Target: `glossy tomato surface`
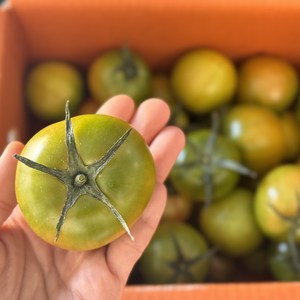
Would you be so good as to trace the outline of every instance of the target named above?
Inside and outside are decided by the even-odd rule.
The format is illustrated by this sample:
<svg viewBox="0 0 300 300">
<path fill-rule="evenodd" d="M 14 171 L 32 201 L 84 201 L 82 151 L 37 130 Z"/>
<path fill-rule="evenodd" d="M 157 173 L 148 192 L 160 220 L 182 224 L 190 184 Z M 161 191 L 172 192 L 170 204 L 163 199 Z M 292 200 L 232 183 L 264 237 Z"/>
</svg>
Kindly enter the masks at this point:
<svg viewBox="0 0 300 300">
<path fill-rule="evenodd" d="M 175 64 L 171 73 L 171 84 L 175 95 L 179 102 L 189 111 L 196 114 L 203 114 L 208 113 L 221 106 L 230 102 L 234 96 L 237 84 L 237 73 L 234 65 L 228 57 L 217 51 L 209 49 L 196 49 L 183 54 Z"/>
<path fill-rule="evenodd" d="M 255 213 L 258 224 L 266 236 L 275 241 L 288 240 L 291 233 L 294 238 L 300 242 L 300 228 L 299 224 L 300 216 L 300 167 L 296 164 L 284 164 L 272 169 L 261 181 L 257 188 L 255 195 Z"/>
<path fill-rule="evenodd" d="M 55 241 L 56 227 L 66 199 L 66 186 L 55 177 L 30 168 L 22 163 L 18 163 L 16 178 L 16 193 L 18 202 L 27 222 L 36 234 L 46 241 L 56 246 L 68 249 L 84 250 L 96 248 L 105 245 L 123 234 L 124 230 L 112 212 L 101 202 L 90 196 L 84 195 L 80 196 L 74 206 L 69 210 L 57 241 Z M 113 205 L 122 216 L 129 227 L 133 225 L 147 204 L 153 191 L 155 180 L 155 172 L 153 160 L 150 152 L 142 137 L 133 129 L 128 137 L 96 179 L 97 184 Z M 127 123 L 109 116 L 99 115 L 84 115 L 71 118 L 78 153 L 86 165 L 90 165 L 101 158 L 129 127 Z M 38 132 L 26 145 L 22 153 L 23 156 L 46 166 L 60 170 L 67 168 L 68 164 L 67 149 L 65 139 L 65 122 L 63 121 L 51 125 Z"/>
<path fill-rule="evenodd" d="M 239 101 L 246 103 L 256 103 L 267 107 L 277 112 L 285 110 L 290 107 L 296 97 L 299 90 L 299 78 L 296 69 L 287 61 L 281 58 L 271 55 L 255 55 L 257 56 L 250 57 L 243 62 L 239 70 L 239 81 L 237 94 Z"/>
<path fill-rule="evenodd" d="M 224 132 L 225 136 L 232 140 L 240 149 L 242 154 L 243 160 L 246 166 L 260 174 L 263 174 L 281 162 L 285 156 L 286 148 L 286 140 L 283 126 L 278 116 L 271 110 L 255 104 L 240 104 L 230 108 L 224 118 Z"/>
</svg>

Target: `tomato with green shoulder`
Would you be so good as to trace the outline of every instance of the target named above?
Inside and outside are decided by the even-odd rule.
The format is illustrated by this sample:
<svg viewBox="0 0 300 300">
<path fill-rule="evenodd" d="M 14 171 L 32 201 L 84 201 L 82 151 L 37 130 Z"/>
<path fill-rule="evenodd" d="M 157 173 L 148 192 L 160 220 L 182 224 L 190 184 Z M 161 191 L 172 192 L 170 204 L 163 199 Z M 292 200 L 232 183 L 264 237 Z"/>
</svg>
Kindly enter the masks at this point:
<svg viewBox="0 0 300 300">
<path fill-rule="evenodd" d="M 273 169 L 264 176 L 256 189 L 254 203 L 255 213 L 258 224 L 264 234 L 273 241 L 287 241 L 291 237 L 299 243 L 300 241 L 300 167 L 296 164 L 282 164 Z"/>
<path fill-rule="evenodd" d="M 28 141 L 20 155 L 14 155 L 19 160 L 16 173 L 16 195 L 19 206 L 28 224 L 35 233 L 44 240 L 51 244 L 62 248 L 76 250 L 85 250 L 97 248 L 106 245 L 126 232 L 131 237 L 130 229 L 143 212 L 153 192 L 155 181 L 155 169 L 153 159 L 148 147 L 141 135 L 127 123 L 114 117 L 103 115 L 83 115 L 70 118 L 68 111 L 65 120 L 50 125 L 41 130 Z"/>
</svg>

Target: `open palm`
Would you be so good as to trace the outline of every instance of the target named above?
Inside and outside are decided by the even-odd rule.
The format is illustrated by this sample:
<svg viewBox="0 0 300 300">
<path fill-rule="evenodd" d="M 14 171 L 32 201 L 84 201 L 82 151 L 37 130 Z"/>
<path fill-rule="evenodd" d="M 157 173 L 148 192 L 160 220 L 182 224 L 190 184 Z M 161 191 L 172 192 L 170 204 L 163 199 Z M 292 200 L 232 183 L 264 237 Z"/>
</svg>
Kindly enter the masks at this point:
<svg viewBox="0 0 300 300">
<path fill-rule="evenodd" d="M 157 226 L 164 209 L 166 198 L 166 190 L 164 182 L 176 158 L 184 144 L 184 136 L 180 129 L 170 126 L 166 126 L 170 113 L 168 106 L 163 101 L 156 99 L 151 99 L 144 102 L 136 109 L 132 100 L 126 96 L 116 96 L 108 101 L 99 109 L 98 113 L 112 115 L 128 122 L 141 133 L 148 145 L 153 156 L 156 167 L 157 176 L 155 189 L 151 199 L 143 214 L 131 230 L 135 240 L 133 241 L 125 234 L 107 246 L 99 249 L 84 252 L 63 250 L 49 245 L 36 236 L 27 225 L 16 202 L 14 190 L 14 180 L 17 161 L 12 157 L 14 153 L 20 153 L 24 145 L 18 142 L 13 142 L 7 146 L 0 159 L 0 224 L 2 224 L 0 231 L 0 288 L 1 298 L 10 300 L 19 299 L 65 299 L 103 299 L 107 300 L 120 299 L 131 270 L 150 240 Z"/>
</svg>

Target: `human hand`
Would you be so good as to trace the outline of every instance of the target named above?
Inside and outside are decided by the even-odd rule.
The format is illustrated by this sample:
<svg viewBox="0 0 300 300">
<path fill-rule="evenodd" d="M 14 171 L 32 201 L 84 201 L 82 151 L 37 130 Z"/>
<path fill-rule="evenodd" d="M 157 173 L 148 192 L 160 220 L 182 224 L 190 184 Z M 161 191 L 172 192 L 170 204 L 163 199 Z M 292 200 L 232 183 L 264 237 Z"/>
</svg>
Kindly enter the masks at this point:
<svg viewBox="0 0 300 300">
<path fill-rule="evenodd" d="M 36 236 L 27 225 L 16 202 L 14 188 L 14 180 L 17 161 L 12 157 L 14 153 L 20 153 L 23 147 L 22 143 L 14 142 L 8 145 L 0 159 L 0 223 L 1 227 L 0 232 L 0 283 L 1 299 L 40 299 L 65 299 L 100 299 L 111 300 L 120 299 L 130 273 L 134 265 L 148 244 L 158 224 L 166 203 L 166 189 L 163 183 L 175 161 L 184 144 L 184 135 L 180 129 L 166 125 L 170 115 L 169 107 L 162 101 L 157 99 L 147 100 L 136 109 L 132 100 L 126 96 L 117 96 L 109 100 L 99 109 L 98 113 L 112 115 L 130 123 L 136 129 L 140 132 L 148 144 L 156 165 L 156 185 L 151 200 L 140 218 L 130 231 L 136 239 L 132 241 L 126 234 L 104 247 L 89 251 L 82 252 L 65 250 L 49 245 Z"/>
</svg>

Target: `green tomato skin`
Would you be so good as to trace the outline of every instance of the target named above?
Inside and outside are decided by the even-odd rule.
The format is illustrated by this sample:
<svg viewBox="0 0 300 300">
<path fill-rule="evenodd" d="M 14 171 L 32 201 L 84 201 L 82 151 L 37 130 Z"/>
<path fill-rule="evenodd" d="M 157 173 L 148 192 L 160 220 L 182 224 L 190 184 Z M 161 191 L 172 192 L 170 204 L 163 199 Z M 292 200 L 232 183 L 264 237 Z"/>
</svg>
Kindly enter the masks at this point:
<svg viewBox="0 0 300 300">
<path fill-rule="evenodd" d="M 197 114 L 203 114 L 208 113 L 221 106 L 228 103 L 232 100 L 236 90 L 237 84 L 237 72 L 233 63 L 224 55 L 216 51 L 208 49 L 195 49 L 182 56 L 175 64 L 171 76 L 171 83 L 173 91 L 176 97 L 185 108 L 191 112 Z"/>
<path fill-rule="evenodd" d="M 247 104 L 240 104 L 230 107 L 226 114 L 223 121 L 223 129 L 224 135 L 237 145 L 241 151 L 243 161 L 247 167 L 261 175 L 263 175 L 282 161 L 286 151 L 286 143 L 283 126 L 277 114 L 271 110 L 265 107 L 255 104 L 249 103 Z"/>
<path fill-rule="evenodd" d="M 181 253 L 185 259 L 192 259 L 208 253 L 208 245 L 202 234 L 190 225 L 189 224 L 177 221 L 168 221 L 160 224 L 150 243 L 139 261 L 139 268 L 144 279 L 148 283 L 158 284 L 191 282 L 202 282 L 206 277 L 208 272 L 209 258 L 201 259 L 189 266 L 189 272 L 192 277 L 179 274 L 179 271 L 169 266 L 178 259 L 178 254 L 173 238 L 176 238 L 180 248 Z"/>
<path fill-rule="evenodd" d="M 132 78 L 127 79 L 122 70 L 118 70 L 118 67 L 122 64 L 123 60 L 122 50 L 112 50 L 101 55 L 94 60 L 91 65 L 88 72 L 88 83 L 89 89 L 93 97 L 101 103 L 114 96 L 120 94 L 125 94 L 131 97 L 138 104 L 150 96 L 151 88 L 151 73 L 149 68 L 146 64 L 137 54 L 131 53 L 133 63 L 137 70 L 137 74 Z"/>
<path fill-rule="evenodd" d="M 51 121 L 57 121 L 64 118 L 65 108 L 65 104 L 68 99 L 69 102 L 69 107 L 71 112 L 75 112 L 84 98 L 85 89 L 84 86 L 84 81 L 79 71 L 72 65 L 68 63 L 59 61 L 47 61 L 34 66 L 29 72 L 25 84 L 25 91 L 28 105 L 33 114 L 42 120 Z"/>
<path fill-rule="evenodd" d="M 300 261 L 297 262 L 298 266 L 294 265 L 291 249 L 289 244 L 285 242 L 280 242 L 278 243 L 272 243 L 270 247 L 269 252 L 268 265 L 271 273 L 276 280 L 283 281 L 300 281 Z M 300 250 L 299 245 L 296 249 L 299 256 Z"/>
<path fill-rule="evenodd" d="M 237 92 L 238 101 L 246 103 L 256 103 L 267 107 L 277 112 L 282 112 L 288 109 L 295 99 L 299 91 L 299 80 L 297 71 L 289 62 L 274 56 L 266 55 L 258 55 L 247 59 L 241 65 L 239 72 L 239 82 Z"/>
<path fill-rule="evenodd" d="M 299 202 L 297 198 L 300 194 L 300 169 L 299 165 L 293 164 L 284 164 L 278 166 L 265 175 L 265 176 L 260 182 L 255 194 L 255 215 L 262 232 L 269 238 L 274 241 L 287 241 L 293 225 L 291 221 L 286 220 L 279 215 L 280 214 L 288 218 L 300 218 L 298 214 L 299 210 Z M 295 235 L 296 240 L 300 243 L 300 229 L 298 225 Z"/>
<path fill-rule="evenodd" d="M 56 226 L 66 199 L 66 188 L 62 182 L 52 176 L 30 168 L 19 162 L 17 167 L 16 180 L 16 194 L 18 203 L 28 224 L 37 235 L 49 243 L 62 248 L 76 250 L 87 250 L 97 248 L 106 245 L 123 234 L 124 230 L 112 212 L 100 201 L 85 195 L 81 196 L 75 204 L 69 211 L 60 233 L 59 239 L 55 241 Z M 152 194 L 155 182 L 155 171 L 153 159 L 149 150 L 142 137 L 133 129 L 128 138 L 98 177 L 96 182 L 122 216 L 130 228 L 142 213 Z M 73 127 L 76 145 L 79 153 L 86 165 L 90 164 L 98 160 L 129 127 L 127 123 L 109 116 L 99 115 L 83 115 L 71 118 Z M 21 155 L 52 168 L 67 169 L 67 152 L 65 140 L 65 121 L 50 125 L 38 132 L 26 145 Z"/>
<path fill-rule="evenodd" d="M 214 245 L 231 257 L 240 257 L 248 254 L 256 250 L 261 244 L 264 238 L 256 222 L 253 209 L 253 194 L 249 190 L 242 188 L 236 188 L 233 192 L 221 199 L 202 209 L 199 214 L 199 224 L 206 238 Z"/>
<path fill-rule="evenodd" d="M 205 185 L 203 181 L 204 164 L 195 160 L 201 156 L 210 135 L 210 131 L 201 129 L 192 132 L 187 135 L 186 139 L 196 146 L 197 150 L 197 154 L 188 141 L 180 154 L 170 174 L 170 178 L 174 186 L 178 191 L 180 193 L 192 199 L 200 201 L 204 200 Z M 236 146 L 232 142 L 220 135 L 217 138 L 216 144 L 210 155 L 212 161 L 213 195 L 212 194 L 213 200 L 219 199 L 234 189 L 240 177 L 238 173 L 217 166 L 215 162 L 222 159 L 229 159 L 237 162 L 241 161 L 240 153 Z M 188 168 L 183 165 L 193 163 L 193 166 Z"/>
</svg>

